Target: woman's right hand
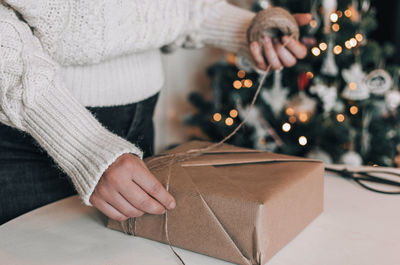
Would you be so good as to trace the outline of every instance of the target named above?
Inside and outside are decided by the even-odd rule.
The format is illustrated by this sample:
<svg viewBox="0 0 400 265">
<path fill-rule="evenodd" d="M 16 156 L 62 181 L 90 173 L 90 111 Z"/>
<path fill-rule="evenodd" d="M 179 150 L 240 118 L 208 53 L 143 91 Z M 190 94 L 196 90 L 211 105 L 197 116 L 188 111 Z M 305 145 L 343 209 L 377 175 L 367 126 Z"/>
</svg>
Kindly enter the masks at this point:
<svg viewBox="0 0 400 265">
<path fill-rule="evenodd" d="M 130 154 L 124 154 L 117 159 L 103 174 L 89 200 L 91 204 L 112 219 L 119 221 L 124 221 L 129 218 L 142 216 L 144 213 L 155 214 L 165 214 L 166 208 L 170 210 L 176 207 L 176 203 L 173 197 L 162 185 L 148 169 L 142 160 L 137 156 Z"/>
</svg>

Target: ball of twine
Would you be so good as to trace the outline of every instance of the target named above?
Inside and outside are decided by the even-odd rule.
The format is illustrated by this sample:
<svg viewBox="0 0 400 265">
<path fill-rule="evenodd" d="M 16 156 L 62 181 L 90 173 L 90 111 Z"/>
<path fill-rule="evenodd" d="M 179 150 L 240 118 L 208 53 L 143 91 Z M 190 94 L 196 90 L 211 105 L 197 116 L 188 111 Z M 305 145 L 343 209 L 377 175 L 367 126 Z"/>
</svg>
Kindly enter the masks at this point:
<svg viewBox="0 0 400 265">
<path fill-rule="evenodd" d="M 298 40 L 300 32 L 299 27 L 294 17 L 286 10 L 280 7 L 271 7 L 261 11 L 255 16 L 250 25 L 247 32 L 247 36 L 249 43 L 254 41 L 261 42 L 266 34 L 271 37 L 275 37 L 279 34 L 287 35 L 292 37 Z"/>
</svg>

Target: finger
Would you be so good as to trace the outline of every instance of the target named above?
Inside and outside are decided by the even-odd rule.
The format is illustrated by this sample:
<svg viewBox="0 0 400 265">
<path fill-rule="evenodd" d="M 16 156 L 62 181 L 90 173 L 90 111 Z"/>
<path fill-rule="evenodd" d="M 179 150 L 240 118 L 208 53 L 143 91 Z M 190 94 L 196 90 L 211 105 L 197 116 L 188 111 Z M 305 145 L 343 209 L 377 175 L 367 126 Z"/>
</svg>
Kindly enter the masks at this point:
<svg viewBox="0 0 400 265">
<path fill-rule="evenodd" d="M 305 58 L 305 57 L 307 54 L 307 48 L 301 43 L 290 36 L 284 36 L 282 39 L 282 41 L 285 46 L 296 58 L 301 59 Z"/>
<path fill-rule="evenodd" d="M 130 203 L 117 191 L 109 188 L 105 188 L 105 186 L 101 185 L 96 188 L 95 192 L 96 196 L 104 200 L 105 201 L 124 215 L 130 217 L 138 217 L 143 215 L 144 213 L 136 208 Z"/>
<path fill-rule="evenodd" d="M 266 58 L 268 62 L 274 70 L 278 70 L 282 68 L 282 65 L 277 54 L 273 45 L 272 40 L 269 36 L 265 36 L 264 39 L 263 43 L 264 53 Z"/>
<path fill-rule="evenodd" d="M 141 172 L 146 175 L 134 174 L 133 181 L 141 188 L 151 196 L 166 207 L 168 209 L 172 209 L 176 207 L 176 203 L 172 195 L 165 189 L 154 175 L 148 170 L 146 166 L 143 166 L 143 170 L 138 171 L 136 172 Z"/>
<path fill-rule="evenodd" d="M 129 218 L 117 210 L 105 201 L 101 199 L 94 194 L 93 194 L 90 199 L 91 204 L 103 213 L 110 218 L 114 220 L 121 221 L 121 222 L 126 220 Z"/>
<path fill-rule="evenodd" d="M 132 181 L 128 182 L 121 188 L 120 192 L 123 197 L 134 207 L 144 212 L 152 214 L 165 214 L 165 207 L 145 192 L 142 188 Z"/>
<path fill-rule="evenodd" d="M 287 67 L 291 67 L 295 65 L 296 63 L 296 59 L 291 52 L 282 45 L 280 41 L 274 40 L 275 51 L 276 50 L 279 58 L 283 65 Z"/>
<path fill-rule="evenodd" d="M 293 16 L 297 22 L 299 26 L 303 26 L 308 24 L 312 19 L 312 15 L 309 13 L 301 13 L 297 14 L 294 14 Z"/>
<path fill-rule="evenodd" d="M 267 64 L 266 66 L 265 60 L 262 54 L 260 45 L 255 41 L 250 44 L 250 51 L 252 56 L 255 61 L 258 68 L 262 70 L 266 70 L 267 68 Z"/>
</svg>

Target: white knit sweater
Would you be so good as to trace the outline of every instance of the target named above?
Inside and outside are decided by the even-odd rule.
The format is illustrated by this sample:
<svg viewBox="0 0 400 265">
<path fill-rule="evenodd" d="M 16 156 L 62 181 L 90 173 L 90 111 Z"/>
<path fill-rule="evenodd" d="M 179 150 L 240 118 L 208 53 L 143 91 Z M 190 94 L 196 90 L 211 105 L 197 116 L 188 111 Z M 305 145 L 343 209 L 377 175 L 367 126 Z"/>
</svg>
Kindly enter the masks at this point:
<svg viewBox="0 0 400 265">
<path fill-rule="evenodd" d="M 203 45 L 213 45 L 234 52 L 243 52 L 248 53 L 245 32 L 254 14 L 228 4 L 221 0 L 40 0 L 0 0 L 0 122 L 27 132 L 40 144 L 72 180 L 84 203 L 90 205 L 89 198 L 102 174 L 116 158 L 125 153 L 132 153 L 142 156 L 142 152 L 134 145 L 108 131 L 86 110 L 84 106 L 106 106 L 126 104 L 140 101 L 158 92 L 164 83 L 159 47 L 174 42 L 178 42 L 187 46 L 199 47 Z"/>
</svg>

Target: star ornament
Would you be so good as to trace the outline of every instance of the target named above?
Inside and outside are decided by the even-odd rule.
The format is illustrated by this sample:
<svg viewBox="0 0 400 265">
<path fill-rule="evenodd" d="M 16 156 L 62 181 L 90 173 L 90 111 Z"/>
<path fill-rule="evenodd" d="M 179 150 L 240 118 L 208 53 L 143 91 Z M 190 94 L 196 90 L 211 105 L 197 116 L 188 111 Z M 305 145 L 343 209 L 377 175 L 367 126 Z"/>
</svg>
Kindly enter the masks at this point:
<svg viewBox="0 0 400 265">
<path fill-rule="evenodd" d="M 286 103 L 289 92 L 289 91 L 286 87 L 282 87 L 282 75 L 281 71 L 275 71 L 274 74 L 274 81 L 273 85 L 271 89 L 266 89 L 261 92 L 261 97 L 265 103 L 269 105 L 271 108 L 275 116 L 279 115 Z"/>
<path fill-rule="evenodd" d="M 264 90 L 261 92 L 261 96 L 264 101 L 270 106 L 275 116 L 279 115 L 279 114 L 283 108 L 287 99 L 289 91 L 285 88 L 281 88 L 274 86 L 272 89 L 268 90 Z"/>
<path fill-rule="evenodd" d="M 327 112 L 331 112 L 335 106 L 336 105 L 337 97 L 337 88 L 334 86 L 327 86 L 326 84 L 320 83 L 315 84 L 317 85 L 311 86 L 310 91 L 312 94 L 316 94 L 321 100 L 323 104 L 324 111 Z"/>
<path fill-rule="evenodd" d="M 342 71 L 342 75 L 347 84 L 345 88 L 342 93 L 342 97 L 349 100 L 361 101 L 369 98 L 370 94 L 370 90 L 365 81 L 367 75 L 363 71 L 361 65 L 358 63 L 351 65 L 350 69 L 346 69 Z"/>
</svg>

